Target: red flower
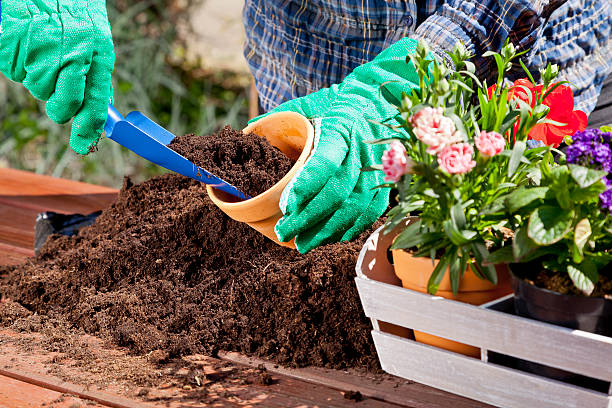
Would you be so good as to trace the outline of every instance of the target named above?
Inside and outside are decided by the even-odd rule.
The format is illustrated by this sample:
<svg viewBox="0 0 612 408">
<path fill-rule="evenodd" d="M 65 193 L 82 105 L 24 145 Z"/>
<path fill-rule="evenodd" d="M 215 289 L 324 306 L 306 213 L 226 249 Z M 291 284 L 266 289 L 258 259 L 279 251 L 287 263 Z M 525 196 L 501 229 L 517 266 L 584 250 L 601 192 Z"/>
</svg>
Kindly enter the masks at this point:
<svg viewBox="0 0 612 408">
<path fill-rule="evenodd" d="M 587 119 L 585 112 L 574 110 L 574 99 L 573 94 L 570 88 L 564 85 L 559 85 L 544 99 L 543 104 L 551 108 L 545 118 L 557 122 L 566 124 L 560 126 L 546 123 L 537 125 L 532 128 L 529 133 L 529 138 L 541 141 L 545 144 L 558 147 L 563 140 L 565 136 L 571 136 L 576 132 L 586 129 Z M 539 85 L 534 89 L 533 84 L 527 79 L 518 79 L 509 90 L 508 96 L 510 100 L 520 99 L 534 108 L 536 99 L 535 90 L 540 96 L 543 89 L 543 85 Z M 488 90 L 489 98 L 497 85 L 493 85 Z M 519 124 L 518 119 L 514 126 L 516 131 Z"/>
</svg>

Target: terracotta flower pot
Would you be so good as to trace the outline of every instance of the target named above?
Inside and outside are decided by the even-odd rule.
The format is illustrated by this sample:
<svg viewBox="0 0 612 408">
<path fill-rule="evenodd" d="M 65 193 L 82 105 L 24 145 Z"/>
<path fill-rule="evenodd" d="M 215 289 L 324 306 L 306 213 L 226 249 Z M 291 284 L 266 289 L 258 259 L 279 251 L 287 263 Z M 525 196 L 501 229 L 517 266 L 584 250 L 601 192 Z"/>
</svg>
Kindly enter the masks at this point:
<svg viewBox="0 0 612 408">
<path fill-rule="evenodd" d="M 436 296 L 459 301 L 475 305 L 480 305 L 512 293 L 511 281 L 508 269 L 504 264 L 496 267 L 499 283 L 495 285 L 488 281 L 478 278 L 469 267 L 461 280 L 457 296 L 453 296 L 448 270 L 445 274 L 439 286 Z M 402 282 L 402 287 L 423 293 L 427 293 L 427 283 L 437 263 L 432 263 L 430 258 L 412 256 L 409 252 L 402 250 L 393 250 L 394 269 L 396 274 Z M 474 357 L 480 358 L 480 349 L 478 348 L 415 330 L 414 335 L 417 341 L 451 351 Z"/>
<path fill-rule="evenodd" d="M 301 115 L 293 112 L 281 112 L 272 114 L 252 123 L 243 130 L 244 133 L 251 133 L 265 138 L 274 146 L 283 152 L 286 156 L 295 161 L 294 165 L 286 175 L 271 188 L 255 197 L 244 201 L 238 201 L 235 197 L 207 185 L 207 191 L 210 198 L 223 212 L 236 221 L 245 222 L 253 228 L 280 245 L 295 248 L 293 240 L 289 242 L 280 242 L 273 229 L 277 222 L 283 215 L 279 207 L 279 202 L 282 191 L 297 172 L 304 164 L 309 156 L 312 149 L 314 138 L 314 129 L 310 121 Z"/>
</svg>

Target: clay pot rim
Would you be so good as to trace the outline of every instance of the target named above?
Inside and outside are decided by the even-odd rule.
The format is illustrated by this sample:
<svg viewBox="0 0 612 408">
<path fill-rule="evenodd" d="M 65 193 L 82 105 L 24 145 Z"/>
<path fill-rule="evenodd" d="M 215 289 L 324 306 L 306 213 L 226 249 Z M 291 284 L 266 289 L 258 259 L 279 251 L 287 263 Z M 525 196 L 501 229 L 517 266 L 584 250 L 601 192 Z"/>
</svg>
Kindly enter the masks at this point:
<svg viewBox="0 0 612 408">
<path fill-rule="evenodd" d="M 279 195 L 286 186 L 304 164 L 310 155 L 314 141 L 314 128 L 311 122 L 304 116 L 295 112 L 287 111 L 274 113 L 264 117 L 257 121 L 253 122 L 243 129 L 243 133 L 250 133 L 259 121 L 278 120 L 284 117 L 291 117 L 304 123 L 307 134 L 306 142 L 302 152 L 292 167 L 283 178 L 276 183 L 269 189 L 258 195 L 247 200 L 235 202 L 229 202 L 224 200 L 217 194 L 218 190 L 209 185 L 206 186 L 207 192 L 212 201 L 218 206 L 220 202 L 224 206 L 237 210 L 259 205 L 260 201 L 265 201 L 275 195 Z"/>
</svg>

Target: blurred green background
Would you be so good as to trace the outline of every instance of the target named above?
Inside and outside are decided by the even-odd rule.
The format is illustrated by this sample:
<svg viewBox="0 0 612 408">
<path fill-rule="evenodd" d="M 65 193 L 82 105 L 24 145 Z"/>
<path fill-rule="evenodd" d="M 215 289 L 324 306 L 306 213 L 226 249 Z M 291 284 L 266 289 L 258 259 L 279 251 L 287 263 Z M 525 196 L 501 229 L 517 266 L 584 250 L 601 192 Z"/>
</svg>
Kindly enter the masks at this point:
<svg viewBox="0 0 612 408">
<path fill-rule="evenodd" d="M 116 48 L 116 64 L 113 78 L 115 105 L 122 113 L 139 110 L 178 136 L 188 133 L 211 134 L 227 124 L 239 130 L 246 125 L 248 113 L 248 81 L 247 74 L 213 69 L 202 70 L 200 61 L 187 59 L 184 40 L 176 27 L 188 26 L 190 13 L 204 0 L 148 0 L 142 1 L 108 0 L 107 4 Z M 9 82 L 0 74 L 0 166 L 34 171 L 39 173 L 116 187 L 120 187 L 124 175 L 130 175 L 136 183 L 166 171 L 148 162 L 109 140 L 101 140 L 96 151 L 84 157 L 77 155 L 68 147 L 69 125 L 59 126 L 46 117 L 44 104 L 33 99 L 28 92 L 19 85 Z"/>
</svg>

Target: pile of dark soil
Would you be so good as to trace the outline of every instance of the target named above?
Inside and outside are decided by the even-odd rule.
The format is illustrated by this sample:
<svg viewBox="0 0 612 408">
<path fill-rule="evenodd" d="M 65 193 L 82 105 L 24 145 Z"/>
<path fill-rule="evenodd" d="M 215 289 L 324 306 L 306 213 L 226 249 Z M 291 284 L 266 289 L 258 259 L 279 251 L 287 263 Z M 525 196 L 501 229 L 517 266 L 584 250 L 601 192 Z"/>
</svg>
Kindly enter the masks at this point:
<svg viewBox="0 0 612 408">
<path fill-rule="evenodd" d="M 226 125 L 219 133 L 208 136 L 187 135 L 175 138 L 168 146 L 195 164 L 235 186 L 241 191 L 251 196 L 255 196 L 269 189 L 285 175 L 292 167 L 294 162 L 273 146 L 264 138 L 253 134 L 245 134 Z M 250 177 L 244 177 L 247 173 Z"/>
<path fill-rule="evenodd" d="M 89 333 L 107 336 L 118 345 L 129 347 L 135 354 L 161 350 L 170 357 L 195 353 L 215 354 L 218 350 L 235 351 L 261 356 L 292 366 L 316 365 L 336 368 L 355 367 L 378 369 L 377 359 L 370 335 L 370 323 L 363 314 L 353 279 L 355 260 L 367 234 L 352 242 L 327 245 L 302 256 L 296 251 L 278 246 L 247 226 L 229 219 L 210 201 L 202 184 L 179 175 L 164 175 L 134 186 L 127 179 L 116 202 L 102 213 L 93 226 L 83 229 L 74 237 L 52 236 L 42 248 L 39 256 L 16 267 L 0 269 L 0 293 L 37 313 L 66 320 Z"/>
</svg>

